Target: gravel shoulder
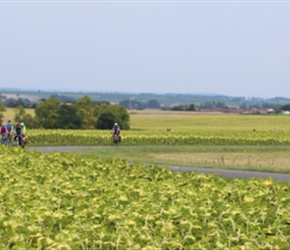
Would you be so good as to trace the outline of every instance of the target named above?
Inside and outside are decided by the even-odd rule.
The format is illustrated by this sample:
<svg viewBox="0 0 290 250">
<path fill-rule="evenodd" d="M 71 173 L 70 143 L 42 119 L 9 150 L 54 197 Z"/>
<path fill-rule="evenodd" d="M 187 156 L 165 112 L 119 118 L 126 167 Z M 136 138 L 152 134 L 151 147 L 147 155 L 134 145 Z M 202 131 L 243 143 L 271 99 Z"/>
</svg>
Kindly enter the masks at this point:
<svg viewBox="0 0 290 250">
<path fill-rule="evenodd" d="M 220 176 L 230 178 L 267 178 L 271 177 L 273 180 L 277 181 L 286 182 L 290 182 L 290 174 L 285 174 L 265 172 L 248 171 L 238 170 L 217 169 L 211 168 L 188 167 L 181 166 L 165 165 L 160 165 L 162 168 L 162 166 L 166 166 L 170 168 L 173 172 L 178 172 L 195 171 L 200 173 L 209 174 L 213 174 L 211 173 L 217 174 Z M 41 152 L 45 152 L 47 153 L 55 151 L 63 152 L 67 152 L 76 150 L 81 149 L 93 147 L 98 147 L 96 146 L 40 146 L 38 147 L 28 147 L 29 150 L 36 150 Z"/>
</svg>

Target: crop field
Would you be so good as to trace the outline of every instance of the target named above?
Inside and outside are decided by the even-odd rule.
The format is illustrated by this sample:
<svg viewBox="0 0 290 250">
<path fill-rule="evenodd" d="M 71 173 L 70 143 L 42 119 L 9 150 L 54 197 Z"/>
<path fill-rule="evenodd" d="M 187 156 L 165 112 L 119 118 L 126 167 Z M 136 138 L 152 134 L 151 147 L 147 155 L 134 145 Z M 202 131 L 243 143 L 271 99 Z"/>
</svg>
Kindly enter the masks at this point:
<svg viewBox="0 0 290 250">
<path fill-rule="evenodd" d="M 290 117 L 281 115 L 269 116 L 221 114 L 213 113 L 213 114 L 194 112 L 140 111 L 134 111 L 130 116 L 130 120 L 131 130 L 122 130 L 123 145 L 194 145 L 198 144 L 203 145 L 286 145 L 290 144 Z M 111 145 L 111 135 L 109 130 L 28 130 L 30 145 Z M 7 114 L 11 114 L 12 110 L 7 110 Z"/>
<path fill-rule="evenodd" d="M 185 166 L 216 167 L 221 168 L 257 170 L 274 172 L 289 173 L 290 159 L 288 155 L 290 144 L 289 115 L 246 115 L 200 112 L 188 112 L 144 110 L 142 111 L 130 111 L 130 130 L 122 130 L 122 141 L 120 145 L 127 146 L 113 149 L 107 148 L 105 154 L 101 149 L 87 150 L 78 154 L 83 155 L 96 155 L 106 157 L 116 157 L 133 161 L 139 160 L 143 162 L 181 165 Z M 57 145 L 71 145 L 112 146 L 111 130 L 32 130 L 28 128 L 29 146 L 44 145 L 48 146 Z M 32 110 L 26 111 L 32 114 Z M 12 109 L 6 111 L 11 113 Z"/>
<path fill-rule="evenodd" d="M 0 249 L 58 249 L 62 250 L 119 249 L 149 250 L 160 249 L 232 249 L 239 250 L 266 249 L 290 249 L 290 183 L 275 182 L 271 179 L 225 179 L 213 174 L 205 175 L 194 172 L 175 173 L 166 167 L 161 168 L 153 164 L 146 166 L 139 162 L 132 163 L 128 160 L 115 157 L 116 152 L 131 154 L 136 154 L 136 158 L 142 159 L 138 153 L 138 148 L 149 152 L 145 157 L 155 153 L 173 162 L 177 153 L 185 157 L 182 151 L 192 156 L 191 151 L 208 154 L 207 160 L 215 153 L 228 151 L 231 155 L 247 152 L 251 147 L 255 148 L 257 154 L 273 151 L 287 155 L 290 143 L 288 124 L 289 116 L 249 116 L 208 114 L 189 115 L 139 112 L 131 115 L 131 130 L 122 131 L 122 141 L 120 146 L 108 148 L 102 150 L 98 158 L 94 153 L 82 157 L 76 154 L 54 152 L 45 154 L 16 147 L 8 148 L 0 145 L 2 155 L 0 162 Z M 32 130 L 28 129 L 29 145 L 112 145 L 110 130 Z"/>
<path fill-rule="evenodd" d="M 290 116 L 286 115 L 246 115 L 205 112 L 185 112 L 163 111 L 132 111 L 130 117 L 131 129 L 144 130 L 166 130 L 170 127 L 174 132 L 175 130 L 184 132 L 206 131 L 259 131 L 290 131 Z"/>
<path fill-rule="evenodd" d="M 170 132 L 164 131 L 139 131 L 129 130 L 122 132 L 122 144 L 125 145 L 195 145 L 199 144 L 202 145 L 285 145 L 290 144 L 290 133 L 287 131 L 237 131 L 225 130 L 217 131 L 213 130 L 203 131 L 199 130 L 194 132 L 193 131 L 185 132 L 175 130 Z M 30 145 L 99 145 L 111 145 L 111 133 L 107 130 L 37 130 L 31 130 L 28 132 Z"/>
<path fill-rule="evenodd" d="M 0 146 L 2 155 L 0 162 L 0 202 L 1 206 L 0 217 L 0 249 L 151 249 L 281 249 L 285 250 L 290 248 L 290 205 L 289 184 L 276 182 L 269 179 L 253 179 L 245 180 L 220 178 L 216 175 L 204 175 L 193 172 L 173 173 L 167 168 L 160 168 L 154 165 L 146 166 L 139 163 L 131 164 L 124 160 L 102 159 L 93 157 L 85 158 L 68 153 L 55 152 L 46 154 L 19 148 L 9 148 Z"/>
<path fill-rule="evenodd" d="M 3 113 L 4 121 L 6 124 L 9 119 L 10 121 L 11 119 L 12 123 L 15 116 L 15 109 L 13 108 L 5 108 L 5 111 Z M 25 109 L 25 111 L 26 113 L 31 115 L 33 116 L 35 115 L 34 110 L 35 109 Z"/>
</svg>

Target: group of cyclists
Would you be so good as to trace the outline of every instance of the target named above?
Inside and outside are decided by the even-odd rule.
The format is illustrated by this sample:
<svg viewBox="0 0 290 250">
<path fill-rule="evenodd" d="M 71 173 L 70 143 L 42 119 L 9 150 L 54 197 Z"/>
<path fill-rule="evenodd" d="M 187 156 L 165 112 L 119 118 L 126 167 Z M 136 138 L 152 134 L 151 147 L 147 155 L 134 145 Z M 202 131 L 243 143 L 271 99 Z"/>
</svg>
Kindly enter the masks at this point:
<svg viewBox="0 0 290 250">
<path fill-rule="evenodd" d="M 1 127 L 0 132 L 2 138 L 1 143 L 8 146 L 14 144 L 14 145 L 18 145 L 24 147 L 27 141 L 26 131 L 26 127 L 24 123 L 25 122 L 17 123 L 15 127 L 13 125 L 9 119 L 7 124 L 3 123 Z"/>
<path fill-rule="evenodd" d="M 2 138 L 1 143 L 8 146 L 14 144 L 14 145 L 18 145 L 24 147 L 27 141 L 26 131 L 26 127 L 24 123 L 25 122 L 17 123 L 15 127 L 13 125 L 9 119 L 7 124 L 3 123 L 1 127 L 0 132 Z M 121 140 L 120 131 L 121 133 L 120 126 L 116 123 L 115 123 L 112 129 L 113 136 L 115 144 Z"/>
</svg>

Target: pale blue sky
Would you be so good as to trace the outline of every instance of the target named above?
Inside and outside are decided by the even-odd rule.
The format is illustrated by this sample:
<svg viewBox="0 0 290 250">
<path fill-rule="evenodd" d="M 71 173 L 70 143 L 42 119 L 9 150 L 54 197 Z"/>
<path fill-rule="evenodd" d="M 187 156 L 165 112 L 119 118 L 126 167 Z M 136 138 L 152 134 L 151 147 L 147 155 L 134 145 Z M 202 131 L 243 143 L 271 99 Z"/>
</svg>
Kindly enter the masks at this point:
<svg viewBox="0 0 290 250">
<path fill-rule="evenodd" d="M 212 93 L 233 96 L 260 97 L 273 97 L 277 96 L 290 97 L 290 13 L 290 1 L 138 1 L 12 1 L 0 1 L 0 87 L 7 87 L 48 90 L 73 90 L 117 92 L 194 93 Z"/>
</svg>

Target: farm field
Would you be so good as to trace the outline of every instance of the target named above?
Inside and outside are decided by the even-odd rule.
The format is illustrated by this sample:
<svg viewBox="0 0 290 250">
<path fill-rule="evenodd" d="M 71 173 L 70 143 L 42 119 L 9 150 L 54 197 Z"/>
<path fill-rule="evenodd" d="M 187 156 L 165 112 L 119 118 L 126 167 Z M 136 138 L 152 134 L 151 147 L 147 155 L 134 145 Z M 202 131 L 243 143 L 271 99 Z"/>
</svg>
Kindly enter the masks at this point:
<svg viewBox="0 0 290 250">
<path fill-rule="evenodd" d="M 169 111 L 134 111 L 130 112 L 130 119 L 131 129 L 144 130 L 165 130 L 170 127 L 174 131 L 206 131 L 210 130 L 221 131 L 254 131 L 252 130 L 261 131 L 290 131 L 290 116 L 286 115 L 243 115 L 227 113 L 209 112 L 191 112 Z"/>
<path fill-rule="evenodd" d="M 190 116 L 184 124 L 185 116 L 147 116 L 144 121 L 141 115 L 131 116 L 131 130 L 122 131 L 122 142 L 116 146 L 112 145 L 110 130 L 87 130 L 28 130 L 29 145 L 101 145 L 106 147 L 70 153 L 51 152 L 47 154 L 16 147 L 8 148 L 0 145 L 2 156 L 0 160 L 0 202 L 1 206 L 0 221 L 0 249 L 138 249 L 142 250 L 165 249 L 237 249 L 241 250 L 260 249 L 290 249 L 290 242 L 289 183 L 277 182 L 270 179 L 225 179 L 213 174 L 205 175 L 194 172 L 175 173 L 166 167 L 159 168 L 155 163 L 167 162 L 186 165 L 198 162 L 203 166 L 258 170 L 268 169 L 279 172 L 288 173 L 290 138 L 286 127 L 287 123 L 284 117 L 278 115 L 275 122 L 281 126 L 272 127 L 275 123 L 272 117 L 263 117 L 263 123 L 253 115 L 243 126 L 237 121 L 227 119 L 233 117 L 239 121 L 240 116 L 224 115 L 208 115 Z M 144 161 L 152 163 L 147 166 L 140 162 Z M 157 130 L 153 124 L 163 125 Z M 252 124 L 257 128 L 253 132 Z"/>
<path fill-rule="evenodd" d="M 289 145 L 290 147 L 289 115 L 243 115 L 200 112 L 187 112 L 145 110 L 141 111 L 130 111 L 131 130 L 122 131 L 122 141 L 119 148 L 93 149 L 77 152 L 81 155 L 102 156 L 107 158 L 115 157 L 132 161 L 139 161 L 157 164 L 172 164 L 184 166 L 193 166 L 253 170 L 288 173 L 290 172 Z M 28 127 L 29 145 L 99 145 L 108 146 L 112 145 L 110 130 L 30 130 Z"/>
<path fill-rule="evenodd" d="M 286 173 L 290 174 L 290 154 L 289 156 L 290 146 L 214 146 L 195 145 L 191 146 L 124 146 L 96 148 L 91 148 L 73 151 L 80 156 L 92 156 L 110 159 L 110 158 L 119 159 L 130 161 L 147 163 L 193 167 L 208 167 L 220 169 L 246 170 L 282 173 Z"/>
<path fill-rule="evenodd" d="M 205 175 L 192 172 L 174 173 L 166 167 L 160 168 L 155 165 L 145 166 L 139 163 L 131 164 L 124 160 L 104 159 L 93 157 L 83 158 L 70 153 L 62 153 L 54 152 L 46 154 L 19 148 L 9 148 L 1 146 L 2 156 L 0 160 L 0 202 L 1 206 L 0 223 L 0 249 L 7 249 L 157 249 L 289 249 L 290 243 L 289 183 L 276 182 L 269 179 L 251 179 L 245 180 L 220 178 L 216 175 Z"/>
<path fill-rule="evenodd" d="M 9 119 L 10 121 L 11 119 L 12 123 L 15 116 L 15 109 L 13 108 L 4 108 L 7 110 L 3 112 L 4 119 L 3 119 L 6 124 Z M 35 115 L 34 110 L 35 109 L 25 109 L 25 111 L 26 113 L 31 115 L 33 116 Z"/>
</svg>

